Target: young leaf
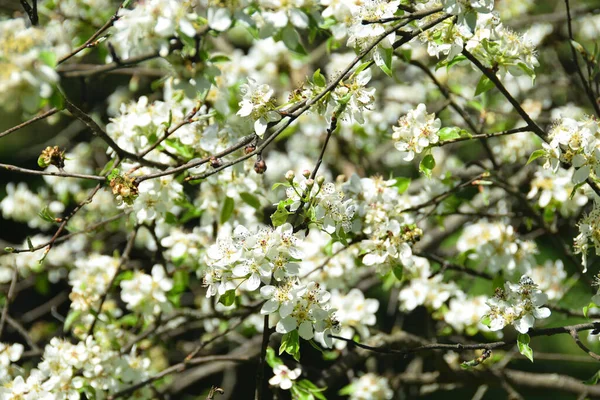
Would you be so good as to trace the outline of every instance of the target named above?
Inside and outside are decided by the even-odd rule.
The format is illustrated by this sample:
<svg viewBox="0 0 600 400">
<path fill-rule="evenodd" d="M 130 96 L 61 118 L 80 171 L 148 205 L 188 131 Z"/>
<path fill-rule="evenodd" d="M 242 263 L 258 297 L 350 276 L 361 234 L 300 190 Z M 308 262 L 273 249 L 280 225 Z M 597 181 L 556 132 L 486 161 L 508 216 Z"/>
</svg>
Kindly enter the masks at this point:
<svg viewBox="0 0 600 400">
<path fill-rule="evenodd" d="M 221 211 L 220 218 L 220 224 L 223 224 L 229 220 L 233 212 L 234 208 L 234 201 L 231 197 L 226 197 Z"/>
<path fill-rule="evenodd" d="M 475 93 L 474 96 L 478 96 L 478 95 L 486 92 L 495 87 L 495 85 L 487 76 L 483 75 L 480 79 L 476 87 Z"/>
<path fill-rule="evenodd" d="M 539 150 L 535 150 L 530 156 L 526 164 L 527 165 L 529 164 L 538 158 L 542 157 L 546 155 L 546 151 L 543 149 L 537 149 Z"/>
<path fill-rule="evenodd" d="M 519 334 L 517 338 L 517 341 L 519 352 L 527 358 L 532 362 L 533 362 L 533 351 L 529 345 L 530 341 L 530 338 L 528 334 Z"/>
<path fill-rule="evenodd" d="M 235 289 L 231 289 L 226 291 L 223 295 L 221 295 L 219 299 L 219 303 L 223 304 L 225 306 L 230 306 L 234 304 L 236 296 L 235 293 Z"/>
<path fill-rule="evenodd" d="M 434 158 L 431 154 L 427 154 L 421 161 L 419 167 L 419 171 L 423 173 L 429 178 L 431 177 L 432 171 L 435 167 L 436 163 Z"/>
</svg>

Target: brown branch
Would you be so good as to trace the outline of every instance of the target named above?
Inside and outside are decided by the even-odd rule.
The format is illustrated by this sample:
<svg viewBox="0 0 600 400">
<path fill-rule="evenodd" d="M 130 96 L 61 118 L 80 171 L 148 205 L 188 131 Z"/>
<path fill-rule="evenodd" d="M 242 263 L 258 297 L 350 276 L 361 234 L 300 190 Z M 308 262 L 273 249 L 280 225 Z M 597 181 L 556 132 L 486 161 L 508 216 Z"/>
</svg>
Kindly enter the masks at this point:
<svg viewBox="0 0 600 400">
<path fill-rule="evenodd" d="M 107 298 L 109 293 L 117 278 L 122 268 L 127 262 L 129 259 L 131 251 L 132 251 L 139 227 L 140 226 L 136 226 L 132 232 L 117 266 L 115 272 L 107 286 L 106 290 L 101 298 L 97 311 L 94 315 L 94 318 L 90 327 L 88 331 L 88 335 L 93 335 L 95 326 L 99 318 L 100 313 L 101 314 L 103 305 Z"/>
<path fill-rule="evenodd" d="M 0 320 L 0 337 L 1 339 L 6 320 L 8 316 L 9 303 L 13 300 L 15 293 L 15 289 L 16 283 L 18 279 L 18 269 L 16 265 L 13 265 L 13 273 L 10 285 L 5 301 Z"/>
<path fill-rule="evenodd" d="M 470 350 L 492 350 L 507 347 L 516 344 L 517 339 L 509 341 L 501 341 L 485 343 L 465 344 L 458 343 L 454 344 L 431 343 L 411 348 L 400 350 L 390 348 L 387 346 L 381 347 L 371 346 L 357 342 L 352 339 L 345 338 L 335 335 L 329 335 L 333 338 L 345 341 L 363 349 L 374 352 L 384 354 L 390 354 L 405 355 L 422 351 L 441 350 L 452 350 L 458 352 Z M 545 336 L 551 336 L 559 334 L 571 334 L 578 332 L 588 330 L 596 330 L 600 329 L 600 321 L 587 323 L 582 324 L 552 328 L 536 329 L 531 328 L 528 333 L 530 337 Z"/>
<path fill-rule="evenodd" d="M 576 50 L 573 44 L 574 38 L 572 28 L 572 21 L 570 9 L 570 5 L 569 0 L 565 0 L 567 19 L 568 34 L 570 39 L 569 43 L 571 50 L 574 63 L 576 68 L 575 68 L 583 86 L 586 94 L 595 112 L 597 117 L 600 117 L 600 106 L 597 100 L 594 95 L 589 83 L 585 78 L 581 69 L 578 58 Z"/>
<path fill-rule="evenodd" d="M 88 115 L 72 103 L 65 97 L 64 98 L 65 108 L 71 112 L 74 116 L 88 126 L 94 135 L 98 137 L 106 143 L 121 159 L 126 158 L 130 159 L 142 165 L 164 169 L 170 167 L 167 165 L 144 159 L 135 154 L 120 148 L 108 134 Z"/>
<path fill-rule="evenodd" d="M 10 171 L 23 173 L 33 175 L 54 176 L 75 178 L 93 180 L 104 182 L 106 181 L 106 178 L 101 176 L 80 174 L 74 173 L 63 172 L 43 171 L 34 170 L 18 167 L 13 165 L 5 164 L 0 163 L 0 168 L 2 168 Z"/>
<path fill-rule="evenodd" d="M 20 124 L 6 130 L 0 133 L 0 138 L 8 135 L 16 131 L 33 123 L 46 118 L 59 112 L 60 110 L 56 108 L 53 108 L 24 122 Z"/>
<path fill-rule="evenodd" d="M 137 390 L 158 380 L 170 374 L 182 372 L 191 367 L 206 363 L 225 361 L 237 363 L 246 363 L 253 359 L 249 357 L 234 357 L 226 355 L 215 355 L 211 356 L 207 356 L 194 358 L 186 362 L 179 363 L 169 367 L 154 376 L 131 386 L 114 394 L 108 396 L 108 400 L 112 400 L 132 394 Z"/>
<path fill-rule="evenodd" d="M 98 43 L 96 40 L 102 33 L 108 29 L 113 25 L 115 21 L 119 19 L 118 13 L 123 6 L 124 2 L 123 0 L 118 8 L 108 21 L 101 27 L 89 38 L 82 45 L 78 47 L 70 53 L 62 57 L 58 60 L 57 65 L 59 65 L 77 54 L 83 50 L 87 48 L 95 47 Z"/>
</svg>

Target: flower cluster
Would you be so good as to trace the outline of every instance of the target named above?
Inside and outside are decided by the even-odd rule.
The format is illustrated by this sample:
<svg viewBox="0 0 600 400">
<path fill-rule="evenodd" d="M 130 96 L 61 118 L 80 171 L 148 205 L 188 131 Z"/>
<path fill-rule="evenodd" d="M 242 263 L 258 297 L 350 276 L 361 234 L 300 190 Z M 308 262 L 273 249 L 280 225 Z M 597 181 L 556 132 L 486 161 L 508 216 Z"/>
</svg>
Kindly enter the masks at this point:
<svg viewBox="0 0 600 400">
<path fill-rule="evenodd" d="M 363 340 L 370 336 L 369 327 L 375 326 L 376 320 L 376 313 L 379 308 L 379 301 L 375 299 L 366 299 L 362 291 L 355 288 L 349 291 L 345 296 L 336 291 L 332 292 L 330 303 L 333 308 L 337 309 L 336 313 L 336 317 L 341 326 L 340 335 L 347 338 L 352 338 L 355 331 Z M 342 349 L 346 347 L 347 342 L 343 341 L 336 341 L 334 346 L 338 349 Z"/>
<path fill-rule="evenodd" d="M 538 252 L 535 242 L 523 240 L 517 237 L 513 226 L 500 222 L 491 222 L 481 219 L 479 222 L 466 226 L 457 242 L 457 251 L 462 252 L 470 252 L 468 257 L 474 260 L 489 272 L 494 273 L 501 271 L 510 275 L 529 273 L 533 267 L 537 265 L 534 255 Z"/>
<path fill-rule="evenodd" d="M 558 170 L 561 162 L 571 164 L 575 167 L 575 171 L 572 177 L 573 184 L 579 184 L 585 181 L 590 176 L 596 177 L 600 175 L 600 123 L 595 118 L 587 116 L 579 120 L 575 120 L 571 118 L 564 118 L 556 122 L 548 134 L 550 142 L 543 144 L 546 160 L 544 167 L 551 169 L 555 172 Z"/>
<path fill-rule="evenodd" d="M 251 78 L 248 78 L 248 83 L 241 86 L 239 91 L 244 95 L 239 104 L 240 108 L 237 114 L 242 117 L 250 117 L 254 122 L 254 131 L 261 139 L 264 135 L 269 123 L 278 121 L 281 117 L 275 109 L 273 98 L 274 91 L 267 84 L 259 84 Z"/>
<path fill-rule="evenodd" d="M 372 373 L 368 373 L 354 379 L 348 388 L 344 389 L 344 392 L 350 392 L 350 400 L 390 400 L 395 396 L 391 389 L 387 378 Z"/>
<path fill-rule="evenodd" d="M 118 56 L 125 59 L 136 56 L 149 54 L 158 51 L 161 56 L 165 57 L 169 54 L 170 40 L 175 37 L 185 36 L 189 38 L 195 37 L 196 33 L 197 16 L 192 11 L 193 1 L 189 0 L 184 1 L 170 0 L 151 0 L 141 3 L 132 9 L 122 8 L 119 12 L 119 19 L 113 24 L 111 42 Z"/>
<path fill-rule="evenodd" d="M 410 161 L 414 159 L 415 154 L 419 154 L 433 144 L 439 142 L 439 137 L 437 133 L 441 126 L 441 120 L 435 117 L 435 113 L 427 114 L 425 104 L 419 104 L 416 109 L 410 111 L 398 120 L 398 126 L 393 126 L 393 137 L 396 149 L 402 153 L 405 161 Z"/>
<path fill-rule="evenodd" d="M 125 387 L 148 378 L 150 374 L 150 359 L 137 356 L 133 353 L 121 355 L 116 351 L 102 347 L 90 336 L 84 340 L 74 344 L 58 338 L 52 338 L 49 344 L 44 349 L 43 360 L 36 368 L 32 370 L 27 378 L 19 375 L 6 385 L 0 388 L 0 398 L 46 399 L 47 398 L 80 399 L 82 391 L 89 397 L 104 397 L 108 394 L 115 393 Z M 141 399 L 152 399 L 152 392 L 150 388 L 146 387 L 137 391 L 135 397 Z"/>
<path fill-rule="evenodd" d="M 574 244 L 575 254 L 582 254 L 582 264 L 586 273 L 587 269 L 587 254 L 591 243 L 595 249 L 596 255 L 600 255 L 600 206 L 595 202 L 593 209 L 582 218 L 578 223 L 579 233 L 574 240 Z"/>
<path fill-rule="evenodd" d="M 486 303 L 491 310 L 483 317 L 484 324 L 488 325 L 493 332 L 502 329 L 508 325 L 513 325 L 518 332 L 525 334 L 533 327 L 536 319 L 544 319 L 550 316 L 551 312 L 547 307 L 541 307 L 548 301 L 548 296 L 541 291 L 530 277 L 523 275 L 517 284 L 506 282 L 503 289 L 498 287 L 494 296 Z"/>
<path fill-rule="evenodd" d="M 69 48 L 60 30 L 60 23 L 51 25 L 44 29 L 28 26 L 23 18 L 0 20 L 0 89 L 4 95 L 0 101 L 0 107 L 14 109 L 17 103 L 13 99 L 20 99 L 20 103 L 26 111 L 34 112 L 48 99 L 52 96 L 59 78 L 54 68 L 58 57 L 65 54 Z"/>
<path fill-rule="evenodd" d="M 9 345 L 10 344 L 0 343 L 0 384 L 4 384 L 14 376 L 17 369 L 10 364 L 17 362 L 21 357 L 23 353 L 24 347 L 22 344 L 17 343 Z"/>
<path fill-rule="evenodd" d="M 76 260 L 74 269 L 69 272 L 69 284 L 73 287 L 70 297 L 72 309 L 85 312 L 92 311 L 96 311 L 101 298 L 108 289 L 110 283 L 117 272 L 118 266 L 118 260 L 109 256 L 96 254 L 92 254 L 87 258 Z"/>
<path fill-rule="evenodd" d="M 139 271 L 135 271 L 132 279 L 124 280 L 120 282 L 121 290 L 121 297 L 127 305 L 127 308 L 144 316 L 151 317 L 160 313 L 165 314 L 172 310 L 172 304 L 167 300 L 166 293 L 170 291 L 173 287 L 173 281 L 165 276 L 165 268 L 158 264 L 152 267 L 151 275 Z"/>
</svg>

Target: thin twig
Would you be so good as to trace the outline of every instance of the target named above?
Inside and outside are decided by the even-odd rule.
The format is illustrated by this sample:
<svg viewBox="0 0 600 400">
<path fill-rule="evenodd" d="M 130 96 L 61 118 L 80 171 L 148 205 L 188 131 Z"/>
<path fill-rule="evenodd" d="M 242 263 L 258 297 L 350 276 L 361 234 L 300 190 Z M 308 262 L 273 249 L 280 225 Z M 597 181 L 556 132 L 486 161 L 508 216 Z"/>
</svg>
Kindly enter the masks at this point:
<svg viewBox="0 0 600 400">
<path fill-rule="evenodd" d="M 13 267 L 13 273 L 10 286 L 6 297 L 0 320 L 0 337 L 1 339 L 4 327 L 8 314 L 9 305 L 13 298 L 15 294 L 15 289 L 16 283 L 18 279 L 18 269 L 15 264 Z"/>
<path fill-rule="evenodd" d="M 573 59 L 576 69 L 578 75 L 580 79 L 585 91 L 588 98 L 596 114 L 596 116 L 600 117 L 600 106 L 597 100 L 594 96 L 593 92 L 588 82 L 585 78 L 581 69 L 578 58 L 576 50 L 573 44 L 574 39 L 572 27 L 572 20 L 571 16 L 569 0 L 565 0 L 567 19 L 568 34 L 570 40 L 569 44 L 571 49 Z"/>
<path fill-rule="evenodd" d="M 135 241 L 139 227 L 140 226 L 136 226 L 132 232 L 117 266 L 115 272 L 106 288 L 106 289 L 101 298 L 97 311 L 94 315 L 94 318 L 90 327 L 88 331 L 88 335 L 93 335 L 95 326 L 97 322 L 102 311 L 103 304 L 104 304 L 113 285 L 123 266 L 127 263 Z"/>
<path fill-rule="evenodd" d="M 0 163 L 0 168 L 2 168 L 10 171 L 23 173 L 33 175 L 54 176 L 75 178 L 92 180 L 104 182 L 106 181 L 106 178 L 101 176 L 81 174 L 65 172 L 46 171 L 42 171 L 34 170 L 18 167 L 13 165 L 5 164 Z"/>
<path fill-rule="evenodd" d="M 56 108 L 53 108 L 49 110 L 30 119 L 20 124 L 6 130 L 0 133 L 0 138 L 8 135 L 16 131 L 33 123 L 46 118 L 59 112 L 60 110 Z"/>
</svg>

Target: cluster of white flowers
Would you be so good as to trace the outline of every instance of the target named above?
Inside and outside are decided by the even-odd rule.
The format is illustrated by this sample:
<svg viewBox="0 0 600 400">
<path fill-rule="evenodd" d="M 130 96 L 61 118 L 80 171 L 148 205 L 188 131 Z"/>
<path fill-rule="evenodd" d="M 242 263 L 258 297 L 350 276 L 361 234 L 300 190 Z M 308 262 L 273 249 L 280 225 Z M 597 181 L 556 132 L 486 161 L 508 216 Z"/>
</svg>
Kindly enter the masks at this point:
<svg viewBox="0 0 600 400">
<path fill-rule="evenodd" d="M 0 202 L 0 208 L 3 218 L 10 219 L 20 222 L 26 222 L 30 228 L 40 228 L 45 230 L 52 226 L 50 222 L 40 218 L 40 214 L 46 205 L 51 213 L 60 213 L 64 211 L 64 206 L 61 202 L 50 199 L 48 191 L 43 189 L 38 193 L 31 192 L 26 183 L 21 182 L 16 185 L 11 182 L 6 185 L 6 196 Z"/>
<path fill-rule="evenodd" d="M 73 287 L 70 296 L 72 310 L 85 311 L 96 311 L 101 298 L 108 289 L 108 285 L 112 280 L 117 271 L 119 260 L 112 257 L 104 255 L 92 254 L 89 257 L 76 260 L 74 269 L 69 272 L 69 284 Z"/>
<path fill-rule="evenodd" d="M 333 310 L 327 305 L 330 294 L 313 282 L 306 284 L 299 282 L 299 262 L 303 256 L 300 249 L 301 235 L 293 233 L 291 224 L 284 224 L 276 229 L 262 228 L 255 232 L 251 232 L 243 226 L 236 227 L 232 236 L 220 237 L 215 244 L 208 249 L 206 254 L 207 270 L 203 272 L 205 285 L 208 285 L 207 297 L 216 295 L 223 296 L 229 291 L 233 294 L 238 287 L 250 292 L 254 291 L 264 284 L 260 291 L 261 295 L 268 300 L 261 309 L 262 314 L 274 314 L 273 322 L 277 322 L 277 332 L 288 333 L 297 329 L 301 337 L 308 340 L 314 338 L 314 331 L 321 332 L 337 331 L 338 325 L 332 314 Z M 326 342 L 331 346 L 331 338 L 325 335 Z"/>
<path fill-rule="evenodd" d="M 101 346 L 90 336 L 84 340 L 74 344 L 58 338 L 52 338 L 49 344 L 45 347 L 42 362 L 30 372 L 27 379 L 20 375 L 0 388 L 0 398 L 7 399 L 62 399 L 77 400 L 81 398 L 83 391 L 88 397 L 103 398 L 108 394 L 115 393 L 133 384 L 148 378 L 150 374 L 150 359 L 137 356 L 133 353 L 122 355 L 115 351 Z M 153 396 L 151 388 L 145 387 L 136 391 L 135 398 L 150 400 Z"/>
<path fill-rule="evenodd" d="M 441 126 L 441 120 L 435 117 L 435 113 L 427 114 L 425 104 L 419 104 L 416 109 L 410 111 L 398 120 L 398 126 L 393 126 L 393 139 L 396 141 L 395 146 L 402 154 L 405 161 L 410 161 L 414 159 L 415 154 L 419 154 L 433 144 L 437 143 L 439 140 L 438 132 Z"/>
<path fill-rule="evenodd" d="M 248 83 L 241 86 L 239 91 L 244 95 L 239 104 L 240 108 L 237 114 L 242 117 L 250 117 L 254 122 L 254 130 L 257 135 L 262 138 L 270 122 L 276 122 L 281 118 L 280 114 L 276 111 L 273 97 L 274 91 L 266 84 L 258 84 L 253 78 L 248 78 Z"/>
<path fill-rule="evenodd" d="M 24 347 L 23 345 L 18 343 L 10 344 L 0 343 L 0 385 L 10 381 L 15 374 L 19 369 L 14 367 L 10 364 L 17 362 L 21 357 L 23 353 Z"/>
<path fill-rule="evenodd" d="M 589 198 L 582 188 L 575 189 L 572 179 L 574 171 L 572 168 L 568 170 L 561 168 L 554 172 L 545 169 L 537 170 L 534 177 L 531 181 L 531 189 L 526 198 L 533 199 L 538 197 L 538 205 L 543 208 L 550 207 L 559 210 L 562 216 L 567 217 L 574 215 L 587 203 Z"/>
<path fill-rule="evenodd" d="M 488 327 L 481 323 L 481 317 L 489 310 L 486 304 L 487 296 L 482 296 L 468 297 L 463 291 L 456 291 L 455 297 L 450 300 L 448 306 L 448 311 L 444 313 L 443 317 L 445 322 L 453 328 L 457 332 L 462 333 L 464 332 L 471 335 L 475 334 L 480 331 L 489 331 Z"/>
<path fill-rule="evenodd" d="M 349 197 L 354 198 L 356 203 L 356 213 L 360 223 L 356 224 L 368 238 L 360 243 L 361 252 L 366 253 L 361 262 L 366 265 L 388 265 L 400 263 L 405 266 L 411 266 L 413 262 L 411 245 L 420 239 L 421 230 L 413 225 L 414 221 L 401 211 L 407 206 L 394 186 L 395 180 L 385 180 L 380 177 L 372 178 L 360 178 L 354 174 L 342 187 Z"/>
<path fill-rule="evenodd" d="M 197 15 L 191 11 L 195 1 L 189 0 L 182 1 L 174 0 L 149 0 L 138 4 L 132 9 L 122 8 L 119 12 L 119 18 L 113 25 L 110 42 L 114 47 L 119 57 L 125 59 L 158 51 L 161 56 L 165 57 L 169 54 L 170 40 L 184 35 L 190 38 L 195 38 L 198 19 Z"/>
<path fill-rule="evenodd" d="M 582 264 L 584 268 L 583 272 L 587 272 L 587 254 L 591 243 L 595 249 L 595 254 L 600 256 L 600 205 L 595 202 L 593 209 L 582 218 L 578 223 L 579 233 L 574 240 L 574 244 L 575 254 L 582 254 Z"/>
<path fill-rule="evenodd" d="M 498 221 L 492 222 L 481 220 L 473 224 L 466 226 L 458 240 L 456 247 L 459 252 L 473 251 L 469 255 L 469 259 L 473 259 L 486 270 L 492 273 L 503 272 L 512 276 L 530 272 L 533 267 L 537 265 L 534 255 L 538 252 L 535 242 L 523 240 L 517 237 L 513 226 Z"/>
<path fill-rule="evenodd" d="M 132 279 L 124 280 L 120 282 L 121 292 L 121 297 L 127 305 L 127 308 L 148 318 L 161 314 L 169 313 L 173 308 L 166 295 L 173 287 L 173 281 L 166 276 L 164 266 L 158 264 L 152 267 L 151 275 L 139 271 L 135 271 Z"/>
<path fill-rule="evenodd" d="M 500 330 L 509 325 L 513 325 L 518 332 L 525 334 L 533 327 L 536 319 L 544 319 L 550 316 L 551 312 L 547 307 L 542 307 L 548 300 L 548 296 L 541 291 L 530 277 L 523 275 L 520 279 L 518 284 L 506 282 L 503 289 L 498 287 L 494 296 L 488 300 L 487 304 L 491 309 L 484 317 L 484 323 L 489 326 L 492 331 Z"/>
<path fill-rule="evenodd" d="M 361 50 L 369 45 L 379 36 L 385 32 L 385 24 L 374 22 L 384 19 L 393 18 L 401 1 L 370 0 L 362 2 L 362 6 L 353 14 L 352 22 L 348 29 L 348 35 L 347 46 Z M 382 41 L 381 45 L 388 48 L 392 45 L 395 39 L 395 34 L 391 33 Z M 373 23 L 363 23 L 363 21 L 369 21 Z"/>
<path fill-rule="evenodd" d="M 369 327 L 374 326 L 376 322 L 376 313 L 379 308 L 379 301 L 375 299 L 366 299 L 362 291 L 355 288 L 349 291 L 346 295 L 342 295 L 337 291 L 333 291 L 330 303 L 333 308 L 337 310 L 335 315 L 342 327 L 340 333 L 341 337 L 352 338 L 355 332 L 364 340 L 370 336 Z M 338 349 L 342 349 L 346 347 L 347 341 L 336 341 L 334 346 Z"/>
<path fill-rule="evenodd" d="M 552 169 L 555 173 L 559 168 L 561 162 L 572 164 L 576 169 L 572 177 L 573 183 L 578 184 L 583 183 L 589 176 L 596 177 L 600 176 L 600 123 L 597 119 L 587 116 L 579 120 L 575 120 L 571 118 L 564 118 L 556 122 L 549 133 L 550 143 L 543 143 L 546 160 L 544 168 Z"/>
<path fill-rule="evenodd" d="M 350 400 L 390 400 L 395 396 L 389 385 L 388 379 L 384 377 L 371 373 L 363 374 L 360 378 L 355 378 L 352 382 L 350 388 L 351 392 L 350 396 Z"/>
<path fill-rule="evenodd" d="M 533 76 L 535 68 L 539 65 L 535 48 L 529 39 L 505 27 L 496 13 L 490 12 L 494 2 L 486 1 L 474 1 L 468 6 L 481 11 L 477 13 L 472 12 L 459 14 L 459 23 L 454 24 L 451 20 L 447 20 L 420 35 L 422 41 L 427 44 L 428 53 L 432 56 L 446 55 L 447 60 L 451 60 L 459 54 L 465 48 L 474 55 L 485 66 L 489 68 L 497 68 L 500 75 L 509 74 L 515 76 L 525 75 Z M 446 7 L 455 13 L 464 10 L 465 1 L 446 1 Z"/>
<path fill-rule="evenodd" d="M 568 285 L 566 284 L 567 272 L 565 271 L 563 261 L 559 259 L 554 261 L 550 260 L 546 260 L 543 264 L 533 268 L 529 275 L 542 291 L 547 295 L 548 299 L 557 301 L 561 299 L 568 289 Z"/>
<path fill-rule="evenodd" d="M 443 282 L 443 275 L 437 274 L 431 277 L 430 263 L 427 259 L 420 257 L 413 257 L 413 266 L 408 269 L 405 268 L 403 277 L 410 279 L 409 283 L 399 292 L 399 300 L 400 308 L 405 311 L 411 311 L 420 306 L 425 306 L 434 310 L 439 310 L 447 300 L 456 293 L 458 289 L 454 283 L 447 283 Z"/>
<path fill-rule="evenodd" d="M 60 31 L 60 24 L 53 23 L 44 29 L 28 26 L 23 18 L 0 20 L 0 91 L 4 94 L 0 100 L 0 106 L 11 110 L 20 103 L 26 111 L 35 112 L 40 106 L 41 100 L 50 98 L 59 79 L 58 75 L 54 70 L 57 58 L 65 54 L 69 48 Z M 13 100 L 19 99 L 18 103 Z"/>
<path fill-rule="evenodd" d="M 330 182 L 325 183 L 323 177 L 317 178 L 317 182 L 311 179 L 306 179 L 310 173 L 308 170 L 303 173 L 304 179 L 295 176 L 294 172 L 290 170 L 286 175 L 290 186 L 286 189 L 286 193 L 290 207 L 290 212 L 297 212 L 300 206 L 307 204 L 314 209 L 314 213 L 312 222 L 328 233 L 332 235 L 336 233 L 341 234 L 345 234 L 350 232 L 357 226 L 352 226 L 356 208 L 353 199 L 346 197 L 343 191 Z"/>
</svg>

